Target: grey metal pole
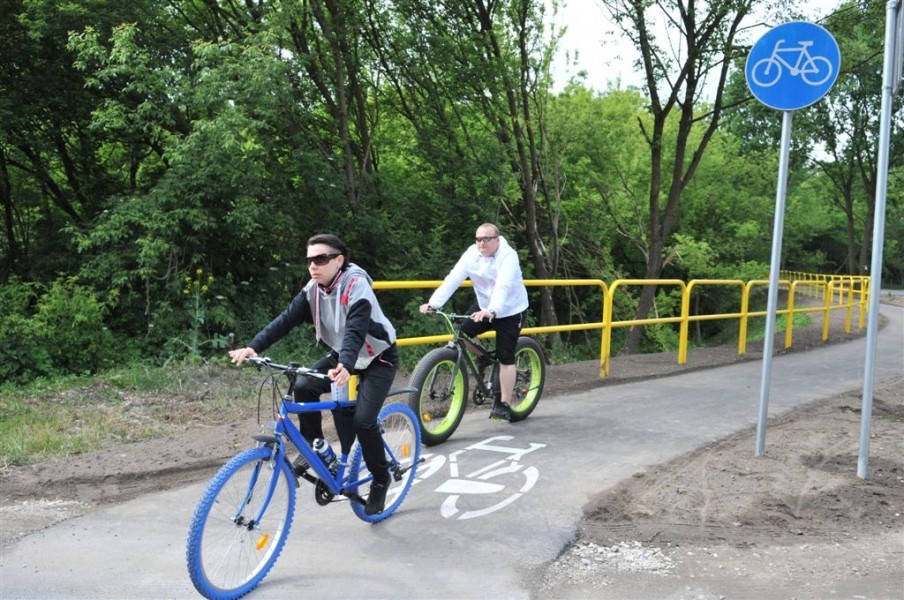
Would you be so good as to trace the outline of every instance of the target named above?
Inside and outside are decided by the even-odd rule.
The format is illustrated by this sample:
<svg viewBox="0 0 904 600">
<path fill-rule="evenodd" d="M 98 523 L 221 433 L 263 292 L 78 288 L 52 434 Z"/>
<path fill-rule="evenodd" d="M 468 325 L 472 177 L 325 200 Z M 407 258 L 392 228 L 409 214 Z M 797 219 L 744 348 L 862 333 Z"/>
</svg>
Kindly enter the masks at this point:
<svg viewBox="0 0 904 600">
<path fill-rule="evenodd" d="M 887 5 L 886 33 L 880 120 L 880 130 L 877 163 L 876 202 L 874 218 L 870 282 L 870 291 L 861 417 L 860 447 L 857 474 L 862 479 L 868 478 L 868 459 L 869 453 L 876 349 L 879 314 L 879 299 L 881 292 L 881 281 L 883 260 L 884 232 L 888 171 L 891 113 L 894 87 L 897 28 L 897 15 L 899 0 L 890 0 Z"/>
<path fill-rule="evenodd" d="M 771 379 L 771 372 L 777 303 L 785 205 L 789 165 L 791 131 L 793 111 L 784 111 L 777 192 L 774 220 L 773 237 L 769 282 L 761 384 L 755 457 L 763 456 L 765 449 L 765 436 L 768 413 L 769 390 Z"/>
</svg>

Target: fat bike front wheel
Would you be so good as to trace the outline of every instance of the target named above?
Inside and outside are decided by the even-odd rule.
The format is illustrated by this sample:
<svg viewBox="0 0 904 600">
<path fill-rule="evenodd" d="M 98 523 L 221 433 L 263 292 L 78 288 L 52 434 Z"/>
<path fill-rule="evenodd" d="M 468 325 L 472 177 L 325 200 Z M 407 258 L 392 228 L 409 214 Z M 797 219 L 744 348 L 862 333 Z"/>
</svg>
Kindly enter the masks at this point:
<svg viewBox="0 0 904 600">
<path fill-rule="evenodd" d="M 421 430 L 423 443 L 428 446 L 437 445 L 447 440 L 454 432 L 462 420 L 466 408 L 468 395 L 468 377 L 463 364 L 459 364 L 459 354 L 456 349 L 446 347 L 435 349 L 426 354 L 416 366 L 409 383 L 416 391 L 409 394 L 408 405 L 417 417 Z"/>
</svg>

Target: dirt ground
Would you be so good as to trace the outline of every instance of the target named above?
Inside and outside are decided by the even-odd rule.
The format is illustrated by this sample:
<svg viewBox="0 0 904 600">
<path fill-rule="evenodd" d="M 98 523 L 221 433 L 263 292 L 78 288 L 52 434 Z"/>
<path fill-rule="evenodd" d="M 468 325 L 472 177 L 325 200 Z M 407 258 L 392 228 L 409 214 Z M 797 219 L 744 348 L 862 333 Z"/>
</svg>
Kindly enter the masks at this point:
<svg viewBox="0 0 904 600">
<path fill-rule="evenodd" d="M 588 504 L 573 541 L 554 562 L 534 572 L 534 598 L 663 598 L 686 599 L 749 598 L 861 598 L 885 600 L 904 596 L 904 376 L 875 382 L 868 479 L 856 477 L 860 426 L 860 390 L 851 390 L 787 413 L 769 424 L 769 448 L 765 457 L 753 457 L 755 430 L 746 430 L 635 476 L 601 493 Z M 3 469 L 0 473 L 0 547 L 6 547 L 34 532 L 91 510 L 99 504 L 122 502 L 148 492 L 165 490 L 208 477 L 238 450 L 247 447 L 249 432 L 256 431 L 255 420 L 225 426 L 198 428 L 172 438 L 111 446 L 98 452 Z M 740 359 L 734 346 L 691 351 L 687 365 L 677 366 L 674 354 L 613 358 L 610 376 L 600 380 L 595 361 L 550 367 L 545 394 L 552 395 L 761 358 L 762 343 Z M 819 345 L 818 324 L 795 333 L 795 353 Z M 845 334 L 833 325 L 829 343 L 841 343 L 862 333 Z"/>
<path fill-rule="evenodd" d="M 769 423 L 767 451 L 763 457 L 754 457 L 756 428 L 741 432 L 638 475 L 598 495 L 589 503 L 573 544 L 547 568 L 537 588 L 536 598 L 658 598 L 713 599 L 725 598 L 790 599 L 860 598 L 890 600 L 904 597 L 904 377 L 894 377 L 874 386 L 868 479 L 857 478 L 861 405 L 860 390 L 848 392 L 800 408 Z"/>
</svg>

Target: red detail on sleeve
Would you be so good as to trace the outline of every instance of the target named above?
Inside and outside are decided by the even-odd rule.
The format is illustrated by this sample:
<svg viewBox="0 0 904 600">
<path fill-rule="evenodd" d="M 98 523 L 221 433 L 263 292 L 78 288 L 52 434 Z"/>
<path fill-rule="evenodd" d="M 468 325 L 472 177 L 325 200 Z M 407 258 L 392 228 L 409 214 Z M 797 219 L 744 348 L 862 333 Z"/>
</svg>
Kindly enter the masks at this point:
<svg viewBox="0 0 904 600">
<path fill-rule="evenodd" d="M 354 286 L 358 278 L 351 278 L 343 290 L 343 292 L 340 298 L 340 305 L 344 306 L 348 305 L 350 293 Z"/>
</svg>

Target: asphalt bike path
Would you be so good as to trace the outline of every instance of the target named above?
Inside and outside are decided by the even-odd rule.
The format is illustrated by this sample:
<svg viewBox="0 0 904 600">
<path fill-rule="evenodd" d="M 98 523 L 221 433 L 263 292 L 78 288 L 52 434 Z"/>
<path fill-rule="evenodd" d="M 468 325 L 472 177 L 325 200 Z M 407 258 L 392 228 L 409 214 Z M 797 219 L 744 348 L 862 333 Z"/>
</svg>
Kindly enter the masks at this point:
<svg viewBox="0 0 904 600">
<path fill-rule="evenodd" d="M 359 520 L 343 500 L 322 508 L 314 502 L 312 485 L 301 484 L 292 531 L 276 566 L 249 598 L 390 599 L 529 598 L 538 568 L 556 557 L 572 538 L 589 498 L 623 479 L 756 424 L 763 364 L 759 359 L 701 371 L 603 387 L 559 397 L 544 397 L 530 419 L 513 425 L 487 419 L 487 410 L 470 411 L 449 442 L 424 449 L 425 460 L 407 500 L 393 517 L 374 526 Z M 186 534 L 194 507 L 207 481 L 99 509 L 26 537 L 0 555 L 0 597 L 4 599 L 149 599 L 198 597 L 188 578 L 185 557 Z M 800 405 L 863 386 L 866 336 L 846 342 L 773 357 L 769 402 L 770 418 Z M 882 305 L 879 310 L 890 320 L 877 336 L 875 380 L 904 374 L 904 308 Z M 770 452 L 767 426 L 764 452 Z"/>
</svg>

